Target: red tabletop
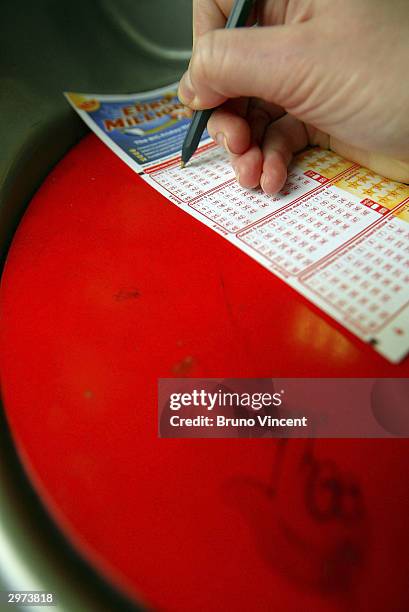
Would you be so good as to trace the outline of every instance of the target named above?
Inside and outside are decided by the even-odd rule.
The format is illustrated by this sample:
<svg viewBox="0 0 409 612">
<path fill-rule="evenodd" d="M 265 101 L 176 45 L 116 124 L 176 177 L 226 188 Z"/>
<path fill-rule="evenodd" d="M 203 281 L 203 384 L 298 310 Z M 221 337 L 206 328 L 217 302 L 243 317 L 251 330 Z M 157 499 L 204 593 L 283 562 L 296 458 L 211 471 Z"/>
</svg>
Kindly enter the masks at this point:
<svg viewBox="0 0 409 612">
<path fill-rule="evenodd" d="M 157 438 L 157 377 L 365 377 L 408 377 L 409 361 L 393 366 L 236 248 L 155 192 L 93 136 L 88 136 L 58 164 L 31 202 L 12 244 L 1 285 L 0 373 L 6 409 L 18 450 L 36 489 L 64 533 L 95 567 L 127 593 L 163 610 L 301 610 L 403 610 L 407 602 L 409 486 L 408 471 L 409 445 L 405 440 L 332 440 L 275 442 L 270 440 L 169 440 Z"/>
</svg>

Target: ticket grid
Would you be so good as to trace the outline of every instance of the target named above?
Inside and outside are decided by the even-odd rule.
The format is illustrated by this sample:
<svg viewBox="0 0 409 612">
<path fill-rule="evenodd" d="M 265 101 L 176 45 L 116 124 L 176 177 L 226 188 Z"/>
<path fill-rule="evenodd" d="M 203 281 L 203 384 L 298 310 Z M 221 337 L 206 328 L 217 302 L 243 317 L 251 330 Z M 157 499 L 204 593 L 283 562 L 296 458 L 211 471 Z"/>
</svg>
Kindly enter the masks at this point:
<svg viewBox="0 0 409 612">
<path fill-rule="evenodd" d="M 180 149 L 190 120 L 182 112 L 169 126 L 171 100 L 177 107 L 174 85 L 163 89 L 130 96 L 100 96 L 93 94 L 65 94 L 73 107 L 102 140 L 150 185 L 179 207 L 217 232 L 272 272 L 392 362 L 399 362 L 409 350 L 409 186 L 386 179 L 329 151 L 314 148 L 299 154 L 289 169 L 287 181 L 281 192 L 272 196 L 264 194 L 260 189 L 244 189 L 237 183 L 227 155 L 205 135 L 198 150 L 186 167 L 180 169 Z M 105 129 L 104 117 L 109 116 L 109 125 L 118 124 L 124 110 L 139 125 L 137 137 L 132 131 L 131 138 Z M 159 119 L 149 109 L 157 109 L 159 104 L 161 112 L 160 119 L 166 116 L 162 128 L 151 124 Z M 161 157 L 154 156 L 160 143 Z M 143 156 L 147 150 L 153 157 Z"/>
</svg>

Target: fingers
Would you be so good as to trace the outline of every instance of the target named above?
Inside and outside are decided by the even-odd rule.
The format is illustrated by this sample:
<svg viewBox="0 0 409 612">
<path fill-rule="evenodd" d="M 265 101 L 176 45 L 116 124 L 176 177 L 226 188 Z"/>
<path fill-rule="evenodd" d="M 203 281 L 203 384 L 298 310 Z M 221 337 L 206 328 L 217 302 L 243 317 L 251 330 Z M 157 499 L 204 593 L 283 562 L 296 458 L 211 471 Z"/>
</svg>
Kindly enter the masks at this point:
<svg viewBox="0 0 409 612">
<path fill-rule="evenodd" d="M 224 28 L 228 17 L 231 11 L 233 4 L 233 0 L 193 0 L 193 29 L 194 45 L 197 38 L 209 31 L 216 29 Z M 252 24 L 255 20 L 256 10 L 254 9 L 248 23 Z"/>
<path fill-rule="evenodd" d="M 275 105 L 265 103 L 259 100 L 237 99 L 228 102 L 213 113 L 207 127 L 210 135 L 219 145 L 224 147 L 230 155 L 231 162 L 241 185 L 249 188 L 258 186 L 260 179 L 263 161 L 262 153 L 260 146 L 263 141 L 266 130 L 271 121 L 279 117 L 284 113 L 283 109 Z"/>
<path fill-rule="evenodd" d="M 222 146 L 231 154 L 239 155 L 244 153 L 250 146 L 251 143 L 260 145 L 264 137 L 265 131 L 269 123 L 284 114 L 284 110 L 280 107 L 257 100 L 238 99 L 229 101 L 213 113 L 208 124 L 208 131 L 211 137 Z"/>
<path fill-rule="evenodd" d="M 238 115 L 222 108 L 214 112 L 209 122 L 207 127 L 209 134 L 220 146 L 224 147 L 229 154 L 239 155 L 243 153 L 250 147 L 251 137 L 249 126 L 246 120 Z"/>
<path fill-rule="evenodd" d="M 262 165 L 262 154 L 259 146 L 252 142 L 252 134 L 247 119 L 239 115 L 228 108 L 223 107 L 214 112 L 208 124 L 208 131 L 210 135 L 218 144 L 226 149 L 229 154 L 231 163 L 236 175 L 236 178 L 243 187 L 252 188 L 258 186 L 259 182 Z"/>
<path fill-rule="evenodd" d="M 224 28 L 227 18 L 229 12 L 233 3 L 233 0 L 222 0 L 218 1 L 214 0 L 193 0 L 193 37 L 194 43 L 198 37 L 213 29 Z"/>
<path fill-rule="evenodd" d="M 245 154 L 237 158 L 234 162 L 235 168 L 241 184 L 246 187 L 253 187 L 259 184 L 265 193 L 274 194 L 282 189 L 287 179 L 287 169 L 292 159 L 294 154 L 304 149 L 308 144 L 315 145 L 330 149 L 342 156 L 370 169 L 383 176 L 399 182 L 409 183 L 409 160 L 398 160 L 379 153 L 369 152 L 346 144 L 306 125 L 291 115 L 287 114 L 270 124 L 265 132 L 260 152 L 256 152 L 257 147 L 253 147 Z"/>
<path fill-rule="evenodd" d="M 259 185 L 263 164 L 263 156 L 259 146 L 254 144 L 242 155 L 232 159 L 232 165 L 236 175 L 236 177 L 241 186 L 247 188 L 254 188 Z"/>
<path fill-rule="evenodd" d="M 366 167 L 381 175 L 396 181 L 409 183 L 409 161 L 397 160 L 378 153 L 368 152 L 346 144 L 306 125 L 291 115 L 287 114 L 268 125 L 264 132 L 265 123 L 261 120 L 261 124 L 256 127 L 243 118 L 224 111 L 217 111 L 213 126 L 213 130 L 219 130 L 215 135 L 222 133 L 221 128 L 226 132 L 226 138 L 218 142 L 228 150 L 237 179 L 243 187 L 254 188 L 260 185 L 266 194 L 275 194 L 283 188 L 287 178 L 287 169 L 295 153 L 304 149 L 308 144 L 330 149 L 342 156 Z"/>
<path fill-rule="evenodd" d="M 251 133 L 249 124 L 241 118 L 250 134 L 252 143 L 248 150 L 241 154 L 237 148 L 231 156 L 231 160 L 238 181 L 243 187 L 254 188 L 260 185 L 264 192 L 271 195 L 280 191 L 286 182 L 288 166 L 292 159 L 293 154 L 305 148 L 308 143 L 308 135 L 303 123 L 287 113 L 266 127 L 260 142 L 255 141 L 254 135 Z M 256 137 L 261 133 L 259 126 L 256 131 Z"/>
<path fill-rule="evenodd" d="M 283 108 L 273 104 L 264 102 L 264 101 L 257 99 L 251 99 L 248 108 L 246 117 L 250 128 L 253 142 L 260 145 L 263 141 L 265 132 L 269 124 L 273 121 L 286 114 Z"/>
<path fill-rule="evenodd" d="M 296 97 L 300 97 L 306 71 L 310 69 L 308 54 L 304 48 L 311 36 L 306 32 L 304 24 L 259 28 L 241 28 L 233 30 L 221 30 L 209 31 L 197 40 L 189 69 L 182 78 L 179 89 L 179 96 L 183 103 L 195 109 L 211 108 L 221 105 L 227 98 L 248 97 L 256 97 L 285 107 L 294 103 Z"/>
<path fill-rule="evenodd" d="M 268 194 L 274 194 L 281 190 L 285 183 L 287 178 L 287 168 L 292 159 L 294 153 L 301 150 L 307 146 L 308 142 L 308 135 L 303 123 L 291 115 L 287 114 L 268 126 L 262 145 L 263 160 L 262 171 L 260 178 L 260 185 L 264 192 Z"/>
<path fill-rule="evenodd" d="M 347 144 L 335 138 L 330 137 L 330 144 L 329 148 L 340 155 L 365 167 L 387 178 L 400 182 L 409 183 L 409 160 L 398 160 L 380 153 L 366 151 Z"/>
<path fill-rule="evenodd" d="M 303 123 L 287 113 L 275 121 L 271 122 L 271 118 L 267 112 L 260 113 L 260 107 L 254 115 L 251 109 L 245 118 L 236 114 L 225 108 L 221 108 L 214 113 L 209 123 L 208 129 L 211 136 L 229 152 L 232 165 L 236 174 L 237 179 L 242 186 L 248 188 L 254 188 L 260 185 L 264 192 L 268 194 L 274 194 L 281 190 L 287 180 L 287 168 L 292 159 L 294 153 L 304 149 L 308 143 L 308 133 Z M 275 108 L 277 113 L 281 112 L 280 108 Z"/>
<path fill-rule="evenodd" d="M 245 152 L 249 148 L 251 140 L 251 135 L 248 122 L 244 119 L 249 101 L 245 99 L 240 99 L 229 102 L 220 108 L 213 112 L 207 126 L 209 134 L 219 145 L 224 147 L 230 155 L 239 155 Z"/>
<path fill-rule="evenodd" d="M 254 188 L 259 185 L 263 167 L 263 151 L 261 146 L 264 141 L 266 132 L 271 121 L 279 117 L 284 113 L 283 109 L 275 105 L 265 103 L 260 100 L 251 100 L 247 111 L 246 120 L 250 137 L 250 146 L 243 154 L 232 158 L 232 164 L 239 182 L 243 187 L 250 188 Z"/>
</svg>

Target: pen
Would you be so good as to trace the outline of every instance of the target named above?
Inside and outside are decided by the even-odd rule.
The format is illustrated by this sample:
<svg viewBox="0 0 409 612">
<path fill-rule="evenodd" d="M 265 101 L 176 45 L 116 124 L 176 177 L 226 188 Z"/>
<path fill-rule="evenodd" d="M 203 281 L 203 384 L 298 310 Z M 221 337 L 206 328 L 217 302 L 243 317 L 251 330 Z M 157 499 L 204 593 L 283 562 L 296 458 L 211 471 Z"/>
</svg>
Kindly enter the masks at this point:
<svg viewBox="0 0 409 612">
<path fill-rule="evenodd" d="M 197 148 L 208 121 L 212 113 L 216 109 L 208 109 L 200 111 L 194 111 L 191 123 L 187 132 L 183 143 L 181 159 L 181 168 L 185 167 Z M 245 26 L 254 2 L 254 0 L 235 0 L 233 7 L 225 26 L 226 29 L 230 29 Z"/>
</svg>

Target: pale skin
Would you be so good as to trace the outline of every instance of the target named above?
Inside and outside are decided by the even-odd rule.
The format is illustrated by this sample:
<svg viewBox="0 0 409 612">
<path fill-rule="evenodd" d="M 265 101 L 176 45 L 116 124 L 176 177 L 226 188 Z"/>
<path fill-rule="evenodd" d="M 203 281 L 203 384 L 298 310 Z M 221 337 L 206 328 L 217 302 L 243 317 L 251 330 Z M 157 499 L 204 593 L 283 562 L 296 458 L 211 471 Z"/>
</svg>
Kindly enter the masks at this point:
<svg viewBox="0 0 409 612">
<path fill-rule="evenodd" d="M 219 107 L 212 115 L 208 125 L 209 134 L 229 152 L 237 178 L 243 187 L 253 188 L 259 185 L 269 195 L 281 189 L 286 179 L 288 166 L 294 154 L 310 144 L 328 148 L 383 175 L 398 181 L 409 182 L 409 0 L 266 0 L 257 3 L 250 25 L 256 20 L 261 27 L 222 30 L 234 0 L 193 0 L 194 16 L 194 44 L 191 62 L 180 83 L 179 94 L 182 102 L 194 110 Z"/>
</svg>

